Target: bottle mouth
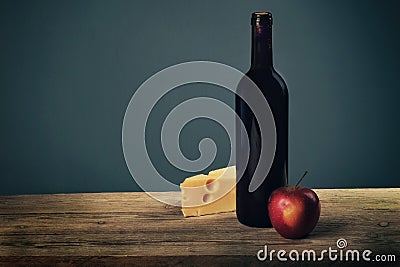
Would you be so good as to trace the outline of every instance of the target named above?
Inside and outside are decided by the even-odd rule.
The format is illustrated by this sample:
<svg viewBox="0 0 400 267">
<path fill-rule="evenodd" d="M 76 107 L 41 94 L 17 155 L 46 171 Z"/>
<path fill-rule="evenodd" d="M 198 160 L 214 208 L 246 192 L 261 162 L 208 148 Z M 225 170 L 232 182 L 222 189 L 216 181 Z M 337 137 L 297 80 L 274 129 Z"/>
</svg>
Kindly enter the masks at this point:
<svg viewBox="0 0 400 267">
<path fill-rule="evenodd" d="M 254 25 L 265 25 L 267 24 L 272 25 L 272 14 L 269 12 L 254 12 L 253 14 L 252 12 L 251 24 Z"/>
</svg>

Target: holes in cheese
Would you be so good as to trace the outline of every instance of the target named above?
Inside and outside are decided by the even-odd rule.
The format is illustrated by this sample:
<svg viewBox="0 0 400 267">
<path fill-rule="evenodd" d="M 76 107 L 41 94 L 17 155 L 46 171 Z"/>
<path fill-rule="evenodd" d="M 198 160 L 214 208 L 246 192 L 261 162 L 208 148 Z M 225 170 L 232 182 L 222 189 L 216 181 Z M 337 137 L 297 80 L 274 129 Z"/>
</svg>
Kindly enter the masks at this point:
<svg viewBox="0 0 400 267">
<path fill-rule="evenodd" d="M 205 194 L 203 197 L 203 202 L 206 203 L 211 202 L 213 199 L 213 195 L 209 194 Z"/>
<path fill-rule="evenodd" d="M 208 179 L 206 182 L 206 190 L 211 193 L 217 191 L 219 187 L 219 181 L 215 180 L 217 179 L 211 178 L 213 179 Z"/>
<path fill-rule="evenodd" d="M 235 201 L 236 203 L 236 190 L 235 186 L 236 182 L 236 175 L 235 166 L 234 166 L 212 171 L 207 175 L 202 174 L 187 178 L 185 180 L 180 186 L 182 194 L 182 211 L 185 217 L 190 216 L 197 216 L 229 211 L 234 211 L 236 208 Z"/>
</svg>

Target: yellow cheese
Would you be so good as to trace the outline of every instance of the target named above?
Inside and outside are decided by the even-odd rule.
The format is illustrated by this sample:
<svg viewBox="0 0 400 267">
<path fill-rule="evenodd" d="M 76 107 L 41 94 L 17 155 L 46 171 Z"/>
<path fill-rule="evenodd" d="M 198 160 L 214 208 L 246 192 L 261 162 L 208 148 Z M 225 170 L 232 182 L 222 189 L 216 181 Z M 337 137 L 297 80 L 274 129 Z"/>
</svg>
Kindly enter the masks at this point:
<svg viewBox="0 0 400 267">
<path fill-rule="evenodd" d="M 236 190 L 235 186 L 236 182 L 236 175 L 235 166 L 234 166 L 212 171 L 207 175 L 202 174 L 187 178 L 185 180 L 180 186 L 182 194 L 182 212 L 185 217 L 219 213 L 222 212 L 234 211 L 236 208 Z"/>
</svg>

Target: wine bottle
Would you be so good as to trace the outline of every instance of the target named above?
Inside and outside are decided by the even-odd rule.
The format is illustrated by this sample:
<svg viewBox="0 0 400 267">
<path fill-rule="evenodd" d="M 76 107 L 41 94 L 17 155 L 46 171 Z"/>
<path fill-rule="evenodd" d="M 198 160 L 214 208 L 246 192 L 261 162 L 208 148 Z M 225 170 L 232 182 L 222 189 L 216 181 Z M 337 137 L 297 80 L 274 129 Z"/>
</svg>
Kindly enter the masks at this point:
<svg viewBox="0 0 400 267">
<path fill-rule="evenodd" d="M 242 177 L 237 177 L 238 181 L 236 187 L 236 212 L 238 220 L 243 224 L 254 227 L 272 227 L 269 217 L 267 205 L 269 197 L 273 190 L 287 184 L 288 166 L 288 93 L 286 85 L 283 79 L 275 70 L 273 66 L 272 47 L 272 15 L 268 12 L 257 12 L 252 14 L 251 22 L 252 28 L 252 37 L 251 66 L 249 70 L 246 74 L 258 87 L 267 101 L 272 112 L 275 124 L 276 134 L 276 142 L 275 153 L 269 173 L 265 173 L 265 178 L 259 187 L 254 191 L 250 193 L 249 186 L 260 157 L 261 149 L 269 149 L 267 148 L 262 148 L 262 143 L 259 123 L 249 106 L 237 94 L 235 101 L 235 109 L 238 116 L 243 123 L 247 132 L 247 136 L 243 136 L 245 133 L 236 125 L 236 162 L 237 173 L 243 173 Z M 244 150 L 242 139 L 247 137 L 249 141 L 249 156 L 247 164 L 243 164 Z M 238 86 L 237 90 L 244 90 L 247 88 L 242 88 Z"/>
</svg>

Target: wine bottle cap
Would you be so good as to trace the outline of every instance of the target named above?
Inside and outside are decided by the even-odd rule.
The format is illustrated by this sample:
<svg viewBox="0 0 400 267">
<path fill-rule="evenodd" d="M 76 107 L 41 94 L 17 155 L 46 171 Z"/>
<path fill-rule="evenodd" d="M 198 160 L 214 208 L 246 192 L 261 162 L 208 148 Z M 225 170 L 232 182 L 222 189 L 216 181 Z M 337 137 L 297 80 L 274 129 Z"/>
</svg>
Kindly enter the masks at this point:
<svg viewBox="0 0 400 267">
<path fill-rule="evenodd" d="M 272 25 L 272 14 L 269 12 L 254 12 L 253 14 L 252 12 L 251 24 L 254 25 Z"/>
</svg>

